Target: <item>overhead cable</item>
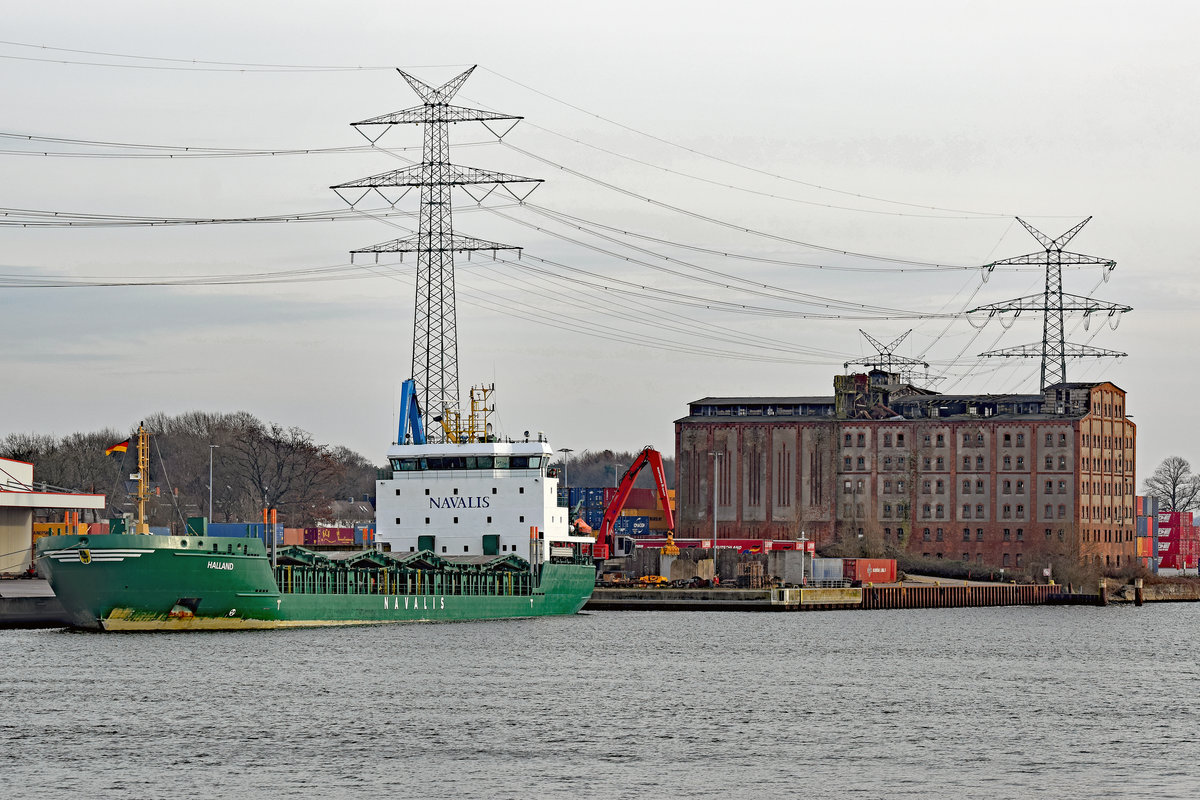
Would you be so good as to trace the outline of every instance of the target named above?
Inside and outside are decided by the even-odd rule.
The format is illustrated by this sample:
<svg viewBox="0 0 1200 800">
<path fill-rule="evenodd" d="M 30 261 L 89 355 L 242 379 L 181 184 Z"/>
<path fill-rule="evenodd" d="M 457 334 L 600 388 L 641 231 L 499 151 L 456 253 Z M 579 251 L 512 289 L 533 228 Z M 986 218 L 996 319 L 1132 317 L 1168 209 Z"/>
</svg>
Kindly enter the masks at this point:
<svg viewBox="0 0 1200 800">
<path fill-rule="evenodd" d="M 547 165 L 613 191 L 667 210 L 716 225 L 763 238 L 831 253 L 882 261 L 932 267 L 963 266 L 857 252 L 790 238 L 719 219 L 651 198 L 573 169 L 502 140 L 500 144 L 514 151 Z"/>
<path fill-rule="evenodd" d="M 928 210 L 987 217 L 1004 217 L 1015 216 L 1011 213 L 987 212 L 942 207 L 933 205 L 899 201 L 863 193 L 838 189 L 782 175 L 698 150 L 638 129 L 586 109 L 537 89 L 480 64 L 479 68 L 513 84 L 584 114 L 635 134 L 695 155 L 768 177 L 811 188 L 872 201 Z"/>
</svg>

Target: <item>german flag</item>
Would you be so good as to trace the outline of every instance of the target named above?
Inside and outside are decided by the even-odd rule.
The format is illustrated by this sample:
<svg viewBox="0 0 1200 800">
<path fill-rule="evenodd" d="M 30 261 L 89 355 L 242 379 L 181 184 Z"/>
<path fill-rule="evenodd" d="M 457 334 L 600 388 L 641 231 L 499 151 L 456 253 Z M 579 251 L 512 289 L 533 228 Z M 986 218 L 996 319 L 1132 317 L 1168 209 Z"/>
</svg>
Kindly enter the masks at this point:
<svg viewBox="0 0 1200 800">
<path fill-rule="evenodd" d="M 130 439 L 126 439 L 126 440 L 108 447 L 105 452 L 106 457 L 116 453 L 125 453 L 128 449 L 130 443 Z"/>
</svg>

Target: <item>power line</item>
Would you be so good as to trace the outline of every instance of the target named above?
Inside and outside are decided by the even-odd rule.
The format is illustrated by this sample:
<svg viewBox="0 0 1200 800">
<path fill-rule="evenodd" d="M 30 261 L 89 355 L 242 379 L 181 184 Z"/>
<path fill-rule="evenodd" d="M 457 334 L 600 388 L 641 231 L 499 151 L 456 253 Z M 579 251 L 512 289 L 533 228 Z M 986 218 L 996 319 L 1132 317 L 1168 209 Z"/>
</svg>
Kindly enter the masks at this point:
<svg viewBox="0 0 1200 800">
<path fill-rule="evenodd" d="M 241 224 L 259 224 L 357 221 L 360 213 L 349 209 L 339 209 L 291 214 L 222 218 L 158 217 L 128 215 L 115 215 L 80 212 L 68 212 L 0 207 L 0 227 L 31 228 L 167 227 L 174 226 L 195 226 Z M 419 213 L 415 211 L 389 211 L 381 213 L 379 217 L 414 217 Z M 466 213 L 482 210 L 479 206 L 467 206 L 460 210 Z M 516 204 L 509 204 L 500 207 L 507 208 Z"/>
<path fill-rule="evenodd" d="M 689 281 L 701 282 L 721 289 L 734 289 L 758 296 L 792 302 L 797 302 L 829 308 L 839 307 L 861 311 L 871 310 L 886 313 L 908 314 L 913 312 L 896 309 L 849 302 L 812 294 L 804 293 L 765 283 L 748 281 L 742 278 L 663 255 L 629 244 L 618 242 L 610 237 L 580 228 L 598 237 L 636 251 L 663 259 L 719 278 L 719 280 L 692 275 L 610 251 L 517 219 L 507 214 L 493 211 L 498 216 L 605 255 L 679 277 Z M 739 282 L 745 285 L 735 286 L 721 281 Z M 779 295 L 789 295 L 791 299 Z"/>
<path fill-rule="evenodd" d="M 987 217 L 1008 217 L 1013 215 L 1009 213 L 993 212 L 985 212 L 951 208 L 893 200 L 878 196 L 838 189 L 782 175 L 698 150 L 635 128 L 561 99 L 486 67 L 481 68 L 502 79 L 557 103 L 635 134 L 683 151 L 721 163 L 768 177 L 820 190 L 873 201 L 921 209 Z"/>
<path fill-rule="evenodd" d="M 395 70 L 395 65 L 377 66 L 355 65 L 315 65 L 273 64 L 215 61 L 149 56 L 57 47 L 11 41 L 0 41 L 0 45 L 29 48 L 39 50 L 134 60 L 172 63 L 192 66 L 173 67 L 162 65 L 133 65 L 89 62 L 60 59 L 47 59 L 6 55 L 0 57 L 18 60 L 36 61 L 91 66 L 200 71 L 263 72 L 331 72 Z M 431 65 L 426 67 L 409 67 L 414 68 L 435 68 L 449 65 Z"/>
<path fill-rule="evenodd" d="M 674 240 L 631 231 L 580 217 L 533 203 L 525 202 L 520 207 L 557 220 L 564 224 L 576 223 L 605 230 L 632 238 L 732 260 L 825 271 L 880 273 L 969 271 L 982 270 L 980 265 L 941 265 L 929 267 L 860 267 L 814 263 L 767 257 L 697 246 Z M 1025 271 L 1017 266 L 1004 271 Z M 1038 269 L 1031 266 L 1030 271 Z"/>
<path fill-rule="evenodd" d="M 88 66 L 186 71 L 231 72 L 340 72 L 381 71 L 399 68 L 394 65 L 338 65 L 280 64 L 173 58 L 59 47 L 12 41 L 0 41 L 1 45 L 46 51 L 154 62 L 150 64 L 123 64 L 4 55 L 0 58 Z M 775 173 L 686 146 L 638 129 L 559 98 L 487 67 L 483 69 L 501 79 L 586 115 L 640 136 L 701 157 L 771 178 L 810 188 L 865 200 L 931 211 L 939 211 L 976 218 L 1009 217 L 1014 215 L 1007 212 L 986 212 L 901 201 L 860 192 L 844 190 Z M 408 65 L 405 69 L 444 68 L 460 68 L 466 65 Z M 541 130 L 593 148 L 587 143 L 539 126 Z M 890 213 L 856 208 L 826 206 L 843 210 L 871 213 Z M 594 148 L 632 161 L 638 160 L 604 148 Z M 669 171 L 711 183 L 715 182 L 674 170 Z M 806 201 L 767 195 L 794 202 L 811 203 Z M 731 185 L 725 187 L 745 191 L 754 191 Z M 646 162 L 638 162 L 660 169 L 666 169 Z"/>
<path fill-rule="evenodd" d="M 716 225 L 752 235 L 776 241 L 831 253 L 888 262 L 909 264 L 930 267 L 965 266 L 963 265 L 949 265 L 932 262 L 863 253 L 790 238 L 715 218 L 658 200 L 594 177 L 523 149 L 503 140 L 502 145 L 530 158 L 620 194 L 648 203 L 657 207 Z"/>
<path fill-rule="evenodd" d="M 915 214 L 906 212 L 850 207 L 786 196 L 715 180 L 658 164 L 621 153 L 553 130 L 533 123 L 528 123 L 529 126 L 565 140 L 621 159 L 660 171 L 719 187 L 777 200 L 827 209 L 890 216 L 936 219 L 987 220 L 1006 217 L 1010 215 L 975 215 L 971 216 L 938 214 Z"/>
<path fill-rule="evenodd" d="M 312 282 L 356 279 L 370 276 L 352 274 L 360 270 L 360 265 L 346 263 L 337 265 L 255 273 L 181 276 L 101 276 L 42 275 L 15 273 L 0 273 L 0 287 L 11 289 L 65 288 L 126 288 L 137 287 L 206 286 Z"/>
<path fill-rule="evenodd" d="M 894 309 L 879 308 L 880 313 L 859 315 L 843 314 L 819 314 L 793 311 L 709 298 L 678 291 L 663 289 L 632 281 L 599 274 L 591 271 L 532 255 L 526 250 L 522 250 L 522 258 L 602 281 L 607 281 L 620 286 L 611 286 L 604 283 L 595 283 L 579 278 L 571 279 L 600 290 L 636 296 L 648 293 L 684 306 L 748 315 L 801 319 L 836 319 L 857 320 L 880 319 L 944 319 L 952 315 L 940 314 L 925 314 Z M 670 271 L 627 256 L 623 256 L 559 235 L 564 240 L 622 261 L 646 266 L 659 271 Z M 555 236 L 552 231 L 500 214 L 504 218 Z M 694 276 L 683 275 L 690 280 L 695 280 L 720 286 L 721 284 Z M 869 311 L 872 307 L 846 303 L 849 308 Z M 520 262 L 522 269 L 533 270 L 538 268 Z M 386 221 L 392 227 L 405 228 L 393 221 Z M 827 305 L 832 308 L 843 301 L 835 301 Z M 484 210 L 496 211 L 487 207 L 480 207 Z M 366 216 L 372 216 L 369 212 L 360 212 Z"/>
<path fill-rule="evenodd" d="M 360 145 L 314 148 L 226 148 L 207 146 L 192 146 L 121 142 L 101 140 L 58 137 L 10 132 L 0 132 L 0 138 L 71 145 L 128 149 L 169 151 L 176 153 L 196 153 L 216 155 L 279 155 L 354 152 L 366 152 L 374 149 L 369 145 Z M 420 149 L 414 147 L 397 149 Z"/>
<path fill-rule="evenodd" d="M 98 147 L 122 150 L 143 150 L 152 152 L 125 153 L 17 150 L 10 149 L 0 150 L 0 154 L 31 156 L 143 159 L 154 158 L 165 159 L 206 158 L 263 157 L 376 152 L 379 148 L 368 145 L 361 145 L 309 148 L 230 148 L 133 143 L 45 136 L 7 132 L 0 132 L 0 137 L 20 141 L 39 142 L 84 147 Z M 471 147 L 494 144 L 498 139 L 456 144 L 456 147 Z M 398 152 L 419 151 L 420 146 L 388 148 Z"/>
</svg>

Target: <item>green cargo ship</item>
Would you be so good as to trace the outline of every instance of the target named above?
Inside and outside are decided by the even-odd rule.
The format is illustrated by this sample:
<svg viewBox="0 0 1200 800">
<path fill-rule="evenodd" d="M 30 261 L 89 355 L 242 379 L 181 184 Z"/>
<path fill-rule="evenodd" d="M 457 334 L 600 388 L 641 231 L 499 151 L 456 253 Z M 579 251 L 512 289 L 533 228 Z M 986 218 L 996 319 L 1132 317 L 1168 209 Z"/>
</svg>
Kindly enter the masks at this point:
<svg viewBox="0 0 1200 800">
<path fill-rule="evenodd" d="M 378 510 L 376 540 L 370 550 L 320 552 L 296 546 L 278 547 L 259 538 L 151 535 L 145 521 L 149 434 L 139 425 L 136 533 L 48 536 L 37 541 L 37 563 L 76 628 L 111 631 L 245 629 L 518 618 L 577 613 L 590 597 L 595 581 L 592 537 L 575 535 L 567 524 L 568 510 L 557 506 L 557 475 L 548 466 L 552 450 L 540 434 L 535 441 L 500 441 L 485 433 L 488 405 L 478 401 L 465 429 L 448 430 L 450 442 L 427 443 L 416 407 L 413 381 L 404 381 L 404 444 L 394 444 L 388 452 L 394 474 L 377 483 Z M 476 401 L 491 391 L 477 389 L 471 393 Z M 528 531 L 527 538 L 515 533 L 520 525 Z"/>
<path fill-rule="evenodd" d="M 294 546 L 279 549 L 273 570 L 267 548 L 259 538 L 244 538 L 118 534 L 93 536 L 51 536 L 38 541 L 39 564 L 76 628 L 112 631 L 251 629 L 511 618 L 577 613 L 591 595 L 596 573 L 585 543 L 556 543 L 549 561 L 537 565 L 516 555 L 443 557 L 428 551 L 397 554 L 375 550 L 350 553 L 321 553 Z"/>
</svg>

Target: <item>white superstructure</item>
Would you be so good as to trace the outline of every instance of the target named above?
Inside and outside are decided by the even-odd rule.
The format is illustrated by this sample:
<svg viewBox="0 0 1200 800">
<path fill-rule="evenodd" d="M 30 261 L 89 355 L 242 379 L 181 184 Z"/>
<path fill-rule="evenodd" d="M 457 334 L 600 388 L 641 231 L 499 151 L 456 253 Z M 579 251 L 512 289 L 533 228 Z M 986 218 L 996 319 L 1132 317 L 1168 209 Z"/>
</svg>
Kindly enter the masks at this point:
<svg viewBox="0 0 1200 800">
<path fill-rule="evenodd" d="M 393 553 L 430 550 L 439 555 L 500 555 L 511 553 L 530 559 L 531 528 L 536 530 L 540 560 L 549 557 L 550 541 L 593 541 L 590 537 L 569 537 L 569 509 L 557 506 L 558 479 L 547 474 L 553 450 L 541 435 L 536 440 L 410 445 L 393 445 L 387 453 L 394 477 L 377 482 L 376 545 L 388 545 Z"/>
</svg>

